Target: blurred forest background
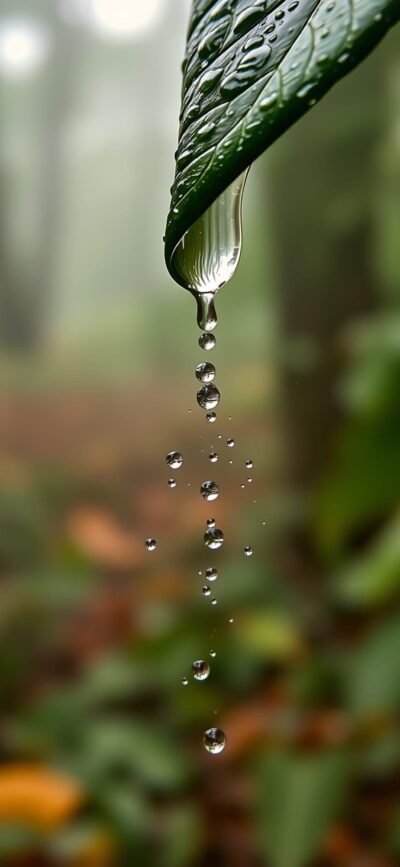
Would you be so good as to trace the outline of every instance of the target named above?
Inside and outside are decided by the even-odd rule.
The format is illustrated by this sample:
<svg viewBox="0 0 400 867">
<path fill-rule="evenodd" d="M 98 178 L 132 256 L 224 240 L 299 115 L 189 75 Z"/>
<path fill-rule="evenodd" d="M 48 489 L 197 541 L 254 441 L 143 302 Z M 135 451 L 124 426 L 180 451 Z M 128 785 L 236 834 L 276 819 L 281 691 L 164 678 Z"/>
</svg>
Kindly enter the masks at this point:
<svg viewBox="0 0 400 867">
<path fill-rule="evenodd" d="M 193 299 L 170 281 L 164 265 L 162 238 L 168 205 L 179 110 L 180 68 L 189 11 L 187 0 L 1 0 L 0 9 L 0 636 L 0 863 L 10 867 L 132 867 L 395 867 L 400 861 L 400 31 L 393 31 L 368 60 L 270 149 L 251 171 L 245 198 L 243 257 L 236 276 L 220 295 L 215 364 L 223 397 L 216 426 L 206 425 L 195 404 L 194 366 L 201 360 Z M 227 535 L 224 549 L 211 561 L 201 541 L 205 520 L 213 512 Z M 227 748 L 219 757 L 208 756 L 202 745 L 203 730 L 215 723 L 227 732 Z M 215 648 L 210 680 L 181 686 L 193 659 L 206 657 Z M 220 569 L 215 608 L 201 594 L 201 570 L 211 563 Z M 181 449 L 185 459 L 174 490 L 167 489 L 166 452 Z M 224 486 L 213 509 L 198 496 L 199 482 L 212 475 Z M 213 444 L 221 458 L 211 473 L 207 455 Z M 157 538 L 157 552 L 146 553 L 145 537 Z M 254 459 L 253 483 L 247 482 L 246 458 Z M 243 545 L 253 545 L 253 558 L 243 557 Z M 231 434 L 237 443 L 231 451 L 224 442 Z"/>
</svg>

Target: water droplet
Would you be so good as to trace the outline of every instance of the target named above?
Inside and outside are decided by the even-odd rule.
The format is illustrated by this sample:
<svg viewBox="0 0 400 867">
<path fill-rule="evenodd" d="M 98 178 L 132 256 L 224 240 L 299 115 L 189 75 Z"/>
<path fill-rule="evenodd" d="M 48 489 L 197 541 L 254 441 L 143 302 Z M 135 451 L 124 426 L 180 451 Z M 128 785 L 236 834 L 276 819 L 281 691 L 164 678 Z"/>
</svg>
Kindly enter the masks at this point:
<svg viewBox="0 0 400 867">
<path fill-rule="evenodd" d="M 298 0 L 293 0 L 293 2 L 289 4 L 288 9 L 289 12 L 293 11 L 297 8 L 299 4 Z"/>
<path fill-rule="evenodd" d="M 299 98 L 303 98 L 309 94 L 314 88 L 315 86 L 315 82 L 308 82 L 301 87 L 300 87 L 298 91 L 296 92 L 296 96 Z"/>
<path fill-rule="evenodd" d="M 243 490 L 245 487 L 245 486 L 242 482 L 241 487 Z"/>
<path fill-rule="evenodd" d="M 263 18 L 265 14 L 265 4 L 249 7 L 239 14 L 236 20 L 233 28 L 233 32 L 235 35 L 239 35 L 243 34 L 249 30 Z"/>
<path fill-rule="evenodd" d="M 343 52 L 338 58 L 338 62 L 340 63 L 344 63 L 349 59 L 350 55 L 350 53 L 348 52 Z"/>
<path fill-rule="evenodd" d="M 219 486 L 216 482 L 208 480 L 210 481 L 205 481 L 201 484 L 200 491 L 201 495 L 205 500 L 210 501 L 217 499 L 219 492 Z"/>
<path fill-rule="evenodd" d="M 252 483 L 253 480 L 252 477 L 248 477 L 247 480 L 248 483 Z"/>
<path fill-rule="evenodd" d="M 228 28 L 229 22 L 227 23 L 223 23 L 209 31 L 201 41 L 199 45 L 198 52 L 200 58 L 209 59 L 221 48 Z"/>
<path fill-rule="evenodd" d="M 186 676 L 182 678 L 182 682 L 181 680 L 183 686 L 187 686 L 189 682 L 187 677 Z"/>
<path fill-rule="evenodd" d="M 198 115 L 200 110 L 200 104 L 194 103 L 189 108 L 186 116 L 188 121 L 194 120 Z"/>
<path fill-rule="evenodd" d="M 183 462 L 183 456 L 178 452 L 170 452 L 166 457 L 166 461 L 169 466 L 174 469 L 177 469 L 181 467 Z"/>
<path fill-rule="evenodd" d="M 220 398 L 220 393 L 217 387 L 212 384 L 204 385 L 197 393 L 197 401 L 200 407 L 208 410 L 212 409 L 218 405 Z"/>
<path fill-rule="evenodd" d="M 214 607 L 215 606 L 218 604 L 218 600 L 214 597 L 211 601 L 211 603 Z"/>
<path fill-rule="evenodd" d="M 200 92 L 205 93 L 210 93 L 220 80 L 224 71 L 221 67 L 216 69 L 211 69 L 205 72 L 202 77 L 199 83 L 199 88 Z"/>
<path fill-rule="evenodd" d="M 242 50 L 245 52 L 261 46 L 264 42 L 264 38 L 262 34 L 252 37 L 245 43 Z"/>
<path fill-rule="evenodd" d="M 208 362 L 204 362 L 197 365 L 195 372 L 196 378 L 200 381 L 204 383 L 210 383 L 214 379 L 216 371 L 215 367 L 212 363 Z"/>
<path fill-rule="evenodd" d="M 253 551 L 252 547 L 248 546 L 247 545 L 244 549 L 244 554 L 248 557 L 252 556 L 253 552 Z"/>
<path fill-rule="evenodd" d="M 257 48 L 247 52 L 243 58 L 240 61 L 237 67 L 238 70 L 243 69 L 258 69 L 262 68 L 268 59 L 271 53 L 271 47 L 265 43 L 261 48 Z"/>
<path fill-rule="evenodd" d="M 234 619 L 235 618 L 231 617 L 228 622 L 230 623 L 228 624 L 233 624 L 234 620 Z"/>
<path fill-rule="evenodd" d="M 152 538 L 148 538 L 145 542 L 145 546 L 148 551 L 153 551 L 155 550 L 157 545 L 156 540 Z"/>
<path fill-rule="evenodd" d="M 211 650 L 209 651 L 210 657 L 215 658 L 216 656 L 216 652 L 215 650 Z"/>
<path fill-rule="evenodd" d="M 260 107 L 262 110 L 266 110 L 277 102 L 278 95 L 275 91 L 269 95 L 264 97 L 260 102 Z"/>
<path fill-rule="evenodd" d="M 266 520 L 262 521 L 262 525 L 265 526 L 266 526 L 266 521 L 264 521 Z"/>
<path fill-rule="evenodd" d="M 207 527 L 211 529 L 214 529 L 216 525 L 215 519 L 212 517 L 211 517 L 207 519 Z"/>
<path fill-rule="evenodd" d="M 172 478 L 168 480 L 168 487 L 171 488 L 171 489 L 176 487 L 176 480 Z"/>
<path fill-rule="evenodd" d="M 197 132 L 197 137 L 200 139 L 205 139 L 211 136 L 212 132 L 215 130 L 216 126 L 215 122 L 209 121 L 199 128 Z"/>
<path fill-rule="evenodd" d="M 229 438 L 227 441 L 227 446 L 231 448 L 235 446 L 235 442 L 233 438 Z"/>
<path fill-rule="evenodd" d="M 219 753 L 223 751 L 225 747 L 226 743 L 226 738 L 224 733 L 221 729 L 214 727 L 207 729 L 203 739 L 205 748 L 209 753 L 214 755 Z"/>
<path fill-rule="evenodd" d="M 207 662 L 203 660 L 195 660 L 192 665 L 192 669 L 193 677 L 198 681 L 202 681 L 207 679 L 210 673 L 210 668 Z"/>
<path fill-rule="evenodd" d="M 218 460 L 218 454 L 215 452 L 213 452 L 209 454 L 209 459 L 211 463 L 216 463 Z"/>
<path fill-rule="evenodd" d="M 285 11 L 283 10 L 278 10 L 275 14 L 275 19 L 277 20 L 281 20 L 283 19 L 285 15 Z"/>
<path fill-rule="evenodd" d="M 245 466 L 250 469 L 251 468 L 253 468 L 253 461 L 251 459 L 247 459 L 245 462 Z"/>
<path fill-rule="evenodd" d="M 204 540 L 206 547 L 212 550 L 216 550 L 220 548 L 223 544 L 224 540 L 224 535 L 222 531 L 218 528 L 208 529 L 204 536 Z"/>
<path fill-rule="evenodd" d="M 211 582 L 215 581 L 218 577 L 218 571 L 216 568 L 212 567 L 208 567 L 206 570 L 206 575 L 208 580 Z"/>
<path fill-rule="evenodd" d="M 204 585 L 202 591 L 202 592 L 205 597 L 209 597 L 211 594 L 211 589 L 208 585 Z"/>
<path fill-rule="evenodd" d="M 206 415 L 206 419 L 209 423 L 213 423 L 215 422 L 217 417 L 215 412 L 208 412 Z"/>
<path fill-rule="evenodd" d="M 216 339 L 214 335 L 209 333 L 205 333 L 200 336 L 198 341 L 201 348 L 205 350 L 210 350 L 214 347 L 216 343 Z"/>
</svg>

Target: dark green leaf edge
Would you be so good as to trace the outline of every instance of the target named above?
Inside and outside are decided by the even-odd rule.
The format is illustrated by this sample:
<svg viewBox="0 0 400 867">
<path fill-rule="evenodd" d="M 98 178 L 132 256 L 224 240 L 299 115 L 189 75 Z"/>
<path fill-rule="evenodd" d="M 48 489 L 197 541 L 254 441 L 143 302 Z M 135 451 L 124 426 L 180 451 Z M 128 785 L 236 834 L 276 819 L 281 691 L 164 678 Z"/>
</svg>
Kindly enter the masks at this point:
<svg viewBox="0 0 400 867">
<path fill-rule="evenodd" d="M 219 91 L 203 94 L 199 87 L 203 73 L 198 56 L 198 48 L 202 40 L 213 27 L 212 16 L 224 4 L 213 0 L 194 0 L 191 23 L 189 28 L 182 93 L 182 109 L 178 148 L 176 153 L 177 165 L 165 236 L 165 258 L 168 270 L 177 283 L 184 285 L 181 276 L 175 269 L 173 259 L 174 250 L 190 227 L 231 183 L 297 120 L 322 98 L 332 86 L 360 63 L 400 18 L 400 0 L 335 0 L 300 0 L 296 27 L 291 19 L 292 38 L 283 24 L 271 58 L 276 65 L 263 70 L 247 89 L 230 102 L 218 99 Z M 223 47 L 207 66 L 207 70 L 235 61 L 244 43 L 265 31 L 275 19 L 277 9 L 290 5 L 290 0 L 270 0 L 263 18 L 238 39 L 226 39 Z M 347 6 L 347 35 L 332 46 L 334 39 L 326 39 L 326 54 L 331 50 L 328 62 L 318 67 L 315 34 L 322 29 L 324 18 L 327 24 L 344 17 Z M 184 155 L 203 126 L 215 117 L 215 131 L 200 150 L 193 148 L 194 160 L 185 164 Z M 300 79 L 285 81 L 282 88 L 283 74 L 289 76 L 293 58 L 303 55 L 307 60 Z M 265 109 L 259 104 L 277 90 L 276 79 L 280 82 L 278 99 Z M 247 8 L 240 1 L 226 4 L 238 11 Z M 233 115 L 233 122 L 225 133 L 228 112 Z M 190 113 L 193 106 L 201 109 L 193 121 Z M 360 25 L 354 30 L 356 19 Z M 307 53 L 307 39 L 310 47 Z"/>
</svg>

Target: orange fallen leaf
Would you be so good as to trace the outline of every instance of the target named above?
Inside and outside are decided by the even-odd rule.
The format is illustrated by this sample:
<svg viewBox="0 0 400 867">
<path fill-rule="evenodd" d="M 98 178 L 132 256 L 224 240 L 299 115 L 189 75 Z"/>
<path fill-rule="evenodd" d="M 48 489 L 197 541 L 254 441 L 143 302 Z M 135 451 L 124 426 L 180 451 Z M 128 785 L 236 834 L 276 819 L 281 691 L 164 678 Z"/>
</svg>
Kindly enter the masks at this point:
<svg viewBox="0 0 400 867">
<path fill-rule="evenodd" d="M 78 808 L 82 802 L 84 797 L 83 791 L 76 782 L 53 770 L 38 766 L 26 764 L 9 764 L 0 768 L 0 822 L 14 822 L 25 823 L 38 829 L 44 830 L 51 829 L 64 823 Z"/>
</svg>

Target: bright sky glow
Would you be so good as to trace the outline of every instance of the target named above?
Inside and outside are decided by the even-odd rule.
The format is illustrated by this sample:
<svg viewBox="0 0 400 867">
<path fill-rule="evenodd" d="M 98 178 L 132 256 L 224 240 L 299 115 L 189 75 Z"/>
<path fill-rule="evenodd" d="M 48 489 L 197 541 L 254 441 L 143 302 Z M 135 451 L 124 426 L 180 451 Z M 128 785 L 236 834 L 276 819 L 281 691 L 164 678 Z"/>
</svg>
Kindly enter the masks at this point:
<svg viewBox="0 0 400 867">
<path fill-rule="evenodd" d="M 90 8 L 92 20 L 96 27 L 103 35 L 118 39 L 127 39 L 142 35 L 155 24 L 163 4 L 163 0 L 90 0 Z"/>
<path fill-rule="evenodd" d="M 28 20 L 11 20 L 4 20 L 0 25 L 0 72 L 11 77 L 19 78 L 30 77 L 44 61 L 48 53 L 48 40 L 46 32 L 35 23 Z"/>
</svg>

